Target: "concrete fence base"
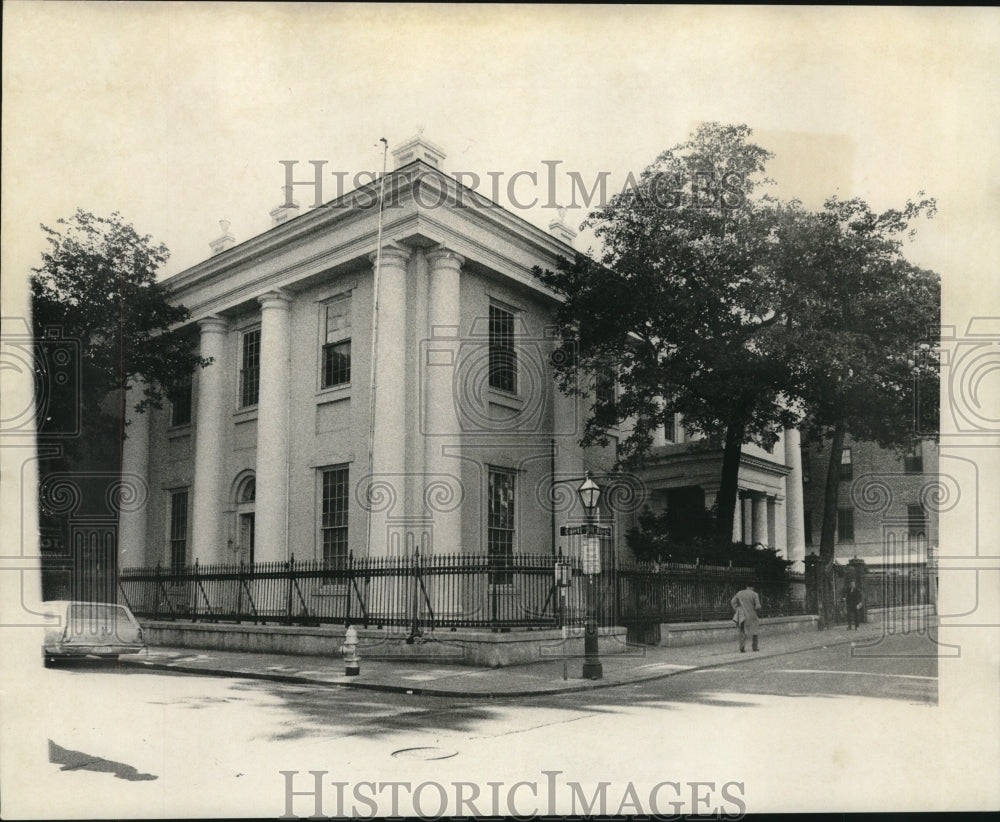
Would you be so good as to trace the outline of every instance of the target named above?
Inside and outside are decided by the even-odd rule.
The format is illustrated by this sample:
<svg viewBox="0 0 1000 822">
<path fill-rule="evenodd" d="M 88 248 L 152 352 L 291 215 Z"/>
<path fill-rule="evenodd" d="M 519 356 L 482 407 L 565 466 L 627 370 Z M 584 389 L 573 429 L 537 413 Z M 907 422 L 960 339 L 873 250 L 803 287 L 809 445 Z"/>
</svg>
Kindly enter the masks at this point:
<svg viewBox="0 0 1000 822">
<path fill-rule="evenodd" d="M 721 642 L 736 641 L 738 634 L 738 628 L 730 619 L 690 623 L 661 623 L 659 646 L 664 647 L 679 647 Z M 775 617 L 761 619 L 761 636 L 804 631 L 814 631 L 818 629 L 818 617 L 814 615 Z"/>
<path fill-rule="evenodd" d="M 730 619 L 690 623 L 661 623 L 659 646 L 664 647 L 678 647 L 738 640 L 738 627 Z M 933 614 L 933 607 L 926 605 L 873 609 L 867 611 L 867 623 L 888 622 L 901 625 L 922 624 Z M 761 618 L 760 637 L 806 631 L 815 631 L 819 629 L 819 617 L 815 615 Z"/>
<path fill-rule="evenodd" d="M 494 668 L 567 657 L 582 657 L 584 650 L 584 629 L 568 627 L 565 640 L 561 630 L 513 630 L 505 634 L 465 629 L 429 631 L 409 642 L 409 631 L 357 628 L 362 667 L 365 659 L 421 661 L 469 665 Z M 324 656 L 340 658 L 345 632 L 345 627 L 331 626 L 319 627 L 181 622 L 140 620 L 149 645 L 242 652 Z M 605 655 L 625 652 L 627 648 L 625 627 L 603 627 L 598 629 L 599 653 Z"/>
</svg>

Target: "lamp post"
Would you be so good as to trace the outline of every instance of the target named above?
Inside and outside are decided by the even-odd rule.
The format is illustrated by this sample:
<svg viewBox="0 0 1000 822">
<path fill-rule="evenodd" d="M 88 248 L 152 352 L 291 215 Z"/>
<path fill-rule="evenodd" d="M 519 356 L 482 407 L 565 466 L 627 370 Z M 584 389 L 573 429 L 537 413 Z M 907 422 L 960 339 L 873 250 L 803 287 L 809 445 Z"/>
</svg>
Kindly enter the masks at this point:
<svg viewBox="0 0 1000 822">
<path fill-rule="evenodd" d="M 586 618 L 584 644 L 585 659 L 582 672 L 583 678 L 595 680 L 603 678 L 603 669 L 599 658 L 594 581 L 595 576 L 600 570 L 600 540 L 592 531 L 594 513 L 597 509 L 601 491 L 600 487 L 595 483 L 588 470 L 585 480 L 577 490 L 584 508 L 586 518 L 587 532 L 584 538 L 584 572 L 587 577 L 586 610 Z M 591 556 L 592 551 L 596 556 Z"/>
</svg>

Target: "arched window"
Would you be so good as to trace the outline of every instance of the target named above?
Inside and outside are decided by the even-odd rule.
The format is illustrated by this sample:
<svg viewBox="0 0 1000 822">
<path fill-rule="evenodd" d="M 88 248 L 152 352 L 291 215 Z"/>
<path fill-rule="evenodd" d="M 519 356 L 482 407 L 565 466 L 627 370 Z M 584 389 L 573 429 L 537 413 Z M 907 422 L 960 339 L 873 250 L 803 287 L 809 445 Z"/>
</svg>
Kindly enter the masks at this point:
<svg viewBox="0 0 1000 822">
<path fill-rule="evenodd" d="M 236 547 L 240 560 L 250 565 L 254 564 L 255 516 L 255 506 L 256 484 L 254 475 L 248 475 L 238 482 L 235 495 L 236 511 Z"/>
<path fill-rule="evenodd" d="M 251 503 L 255 501 L 255 477 L 251 476 L 244 479 L 240 484 L 237 494 L 237 503 Z"/>
</svg>

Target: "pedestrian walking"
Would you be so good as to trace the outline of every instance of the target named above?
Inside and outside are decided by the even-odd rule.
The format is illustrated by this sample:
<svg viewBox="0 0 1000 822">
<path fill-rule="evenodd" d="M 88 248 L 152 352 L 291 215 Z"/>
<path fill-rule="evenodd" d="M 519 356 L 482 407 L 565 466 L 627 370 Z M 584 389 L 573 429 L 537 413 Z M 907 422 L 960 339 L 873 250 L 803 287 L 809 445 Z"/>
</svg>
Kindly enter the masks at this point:
<svg viewBox="0 0 1000 822">
<path fill-rule="evenodd" d="M 862 612 L 862 597 L 861 592 L 857 585 L 855 580 L 852 579 L 849 583 L 848 587 L 844 594 L 847 616 L 847 627 L 849 631 L 853 627 L 856 631 L 859 626 L 860 617 Z"/>
<path fill-rule="evenodd" d="M 748 582 L 745 588 L 735 594 L 731 601 L 731 605 L 736 611 L 736 618 L 739 629 L 739 652 L 745 652 L 746 638 L 749 633 L 752 639 L 752 651 L 759 651 L 758 637 L 759 631 L 759 613 L 761 606 L 761 602 L 752 582 Z"/>
</svg>

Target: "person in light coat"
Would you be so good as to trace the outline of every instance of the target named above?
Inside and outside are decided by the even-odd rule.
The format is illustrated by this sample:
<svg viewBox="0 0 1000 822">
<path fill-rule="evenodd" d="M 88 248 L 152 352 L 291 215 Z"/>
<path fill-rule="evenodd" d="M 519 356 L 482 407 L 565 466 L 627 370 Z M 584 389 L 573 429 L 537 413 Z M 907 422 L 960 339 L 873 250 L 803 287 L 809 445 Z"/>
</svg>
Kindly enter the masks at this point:
<svg viewBox="0 0 1000 822">
<path fill-rule="evenodd" d="M 747 633 L 752 637 L 752 651 L 759 651 L 758 637 L 759 631 L 759 613 L 761 606 L 760 598 L 754 589 L 753 583 L 747 583 L 746 587 L 735 594 L 731 601 L 731 605 L 736 611 L 736 618 L 739 629 L 739 652 L 745 652 L 745 648 Z"/>
<path fill-rule="evenodd" d="M 862 606 L 862 594 L 855 581 L 852 578 L 845 593 L 844 598 L 847 615 L 847 627 L 849 631 L 852 627 L 856 630 L 859 628 Z"/>
</svg>

